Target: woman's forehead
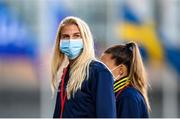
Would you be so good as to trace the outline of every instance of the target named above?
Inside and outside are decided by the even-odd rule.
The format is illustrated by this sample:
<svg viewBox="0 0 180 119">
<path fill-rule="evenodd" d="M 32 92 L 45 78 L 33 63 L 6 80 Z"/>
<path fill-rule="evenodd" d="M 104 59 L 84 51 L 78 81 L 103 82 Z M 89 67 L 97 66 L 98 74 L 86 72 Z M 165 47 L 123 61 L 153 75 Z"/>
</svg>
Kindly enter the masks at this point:
<svg viewBox="0 0 180 119">
<path fill-rule="evenodd" d="M 64 34 L 71 33 L 80 33 L 80 31 L 77 25 L 73 24 L 70 24 L 63 26 L 61 30 L 61 34 L 63 34 L 66 33 Z"/>
<path fill-rule="evenodd" d="M 111 59 L 112 55 L 113 54 L 102 53 L 101 57 L 100 58 L 101 60 L 108 61 L 113 60 Z"/>
</svg>

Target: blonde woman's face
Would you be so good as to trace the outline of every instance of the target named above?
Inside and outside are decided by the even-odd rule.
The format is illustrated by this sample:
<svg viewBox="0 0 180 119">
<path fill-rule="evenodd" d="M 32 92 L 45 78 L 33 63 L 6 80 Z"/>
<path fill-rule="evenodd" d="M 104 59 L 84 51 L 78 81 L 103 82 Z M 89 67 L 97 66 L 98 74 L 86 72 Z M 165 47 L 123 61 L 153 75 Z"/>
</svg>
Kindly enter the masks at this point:
<svg viewBox="0 0 180 119">
<path fill-rule="evenodd" d="M 62 28 L 60 36 L 61 39 L 68 39 L 66 40 L 71 39 L 78 39 L 82 38 L 81 35 L 79 28 L 78 29 L 77 25 L 73 24 L 68 24 L 70 25 L 66 25 Z"/>
</svg>

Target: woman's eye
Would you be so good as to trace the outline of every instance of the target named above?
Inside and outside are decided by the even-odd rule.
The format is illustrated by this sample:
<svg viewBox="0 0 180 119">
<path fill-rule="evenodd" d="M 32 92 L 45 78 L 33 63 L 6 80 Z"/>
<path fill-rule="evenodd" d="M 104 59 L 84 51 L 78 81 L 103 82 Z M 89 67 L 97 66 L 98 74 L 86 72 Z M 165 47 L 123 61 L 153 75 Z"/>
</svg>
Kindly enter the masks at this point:
<svg viewBox="0 0 180 119">
<path fill-rule="evenodd" d="M 61 38 L 66 39 L 70 38 L 69 37 L 69 36 L 64 35 L 66 36 L 61 36 Z"/>
<path fill-rule="evenodd" d="M 82 37 L 78 34 L 73 36 L 75 37 L 73 38 L 78 38 Z"/>
</svg>

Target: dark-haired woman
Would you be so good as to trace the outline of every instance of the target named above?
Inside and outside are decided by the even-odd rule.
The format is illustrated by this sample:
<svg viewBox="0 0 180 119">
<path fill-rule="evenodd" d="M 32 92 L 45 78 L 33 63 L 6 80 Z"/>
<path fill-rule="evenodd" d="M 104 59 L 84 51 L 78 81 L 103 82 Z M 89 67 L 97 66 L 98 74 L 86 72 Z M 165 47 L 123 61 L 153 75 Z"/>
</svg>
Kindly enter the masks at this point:
<svg viewBox="0 0 180 119">
<path fill-rule="evenodd" d="M 120 118 L 132 118 L 130 117 L 137 118 L 147 118 L 149 117 L 150 105 L 148 100 L 147 89 L 148 84 L 145 71 L 140 53 L 137 44 L 133 42 L 132 42 L 122 45 L 117 45 L 109 48 L 103 53 L 101 57 L 101 61 L 110 69 L 114 77 L 115 82 L 114 83 L 114 91 L 116 98 L 117 117 Z"/>
</svg>

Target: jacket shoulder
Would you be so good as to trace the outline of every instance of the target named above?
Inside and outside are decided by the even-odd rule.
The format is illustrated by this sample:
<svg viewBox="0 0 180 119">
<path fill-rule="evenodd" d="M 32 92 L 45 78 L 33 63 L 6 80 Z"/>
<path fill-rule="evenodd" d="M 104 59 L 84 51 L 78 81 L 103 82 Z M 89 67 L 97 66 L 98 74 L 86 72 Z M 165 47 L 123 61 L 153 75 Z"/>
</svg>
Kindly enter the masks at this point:
<svg viewBox="0 0 180 119">
<path fill-rule="evenodd" d="M 104 64 L 100 61 L 96 60 L 92 60 L 90 64 L 90 69 L 92 69 L 98 71 L 108 71 L 110 70 L 106 67 L 108 66 L 104 66 L 106 65 Z"/>
<path fill-rule="evenodd" d="M 124 90 L 123 90 L 121 94 L 119 95 L 117 100 L 121 100 L 127 98 L 132 100 L 136 100 L 141 102 L 142 100 L 144 103 L 144 98 L 140 92 L 136 89 L 133 87 L 128 87 Z"/>
</svg>

